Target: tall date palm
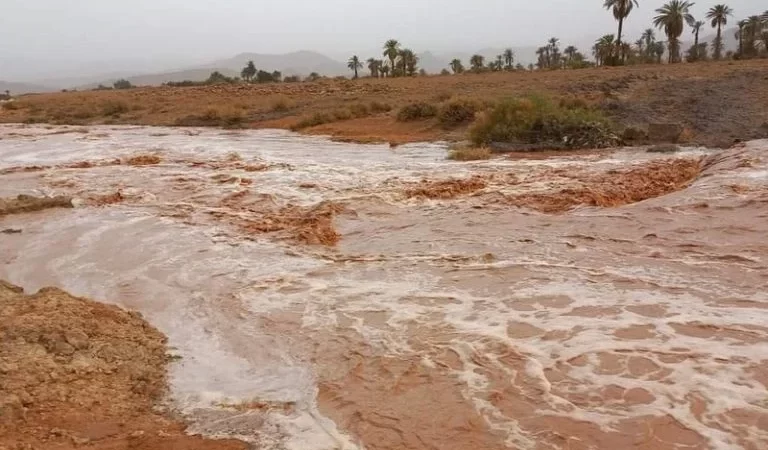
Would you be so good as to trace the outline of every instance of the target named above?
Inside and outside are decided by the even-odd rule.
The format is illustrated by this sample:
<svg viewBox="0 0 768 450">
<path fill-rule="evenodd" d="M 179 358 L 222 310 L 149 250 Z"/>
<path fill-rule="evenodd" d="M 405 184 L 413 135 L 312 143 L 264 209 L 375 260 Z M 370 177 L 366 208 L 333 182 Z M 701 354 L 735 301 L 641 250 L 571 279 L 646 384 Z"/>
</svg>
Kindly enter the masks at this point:
<svg viewBox="0 0 768 450">
<path fill-rule="evenodd" d="M 711 27 L 717 28 L 717 33 L 714 45 L 714 57 L 717 61 L 722 58 L 723 43 L 722 38 L 722 28 L 728 24 L 728 17 L 733 15 L 733 10 L 728 6 L 724 4 L 718 4 L 711 8 L 707 13 L 706 18 L 710 20 Z"/>
<path fill-rule="evenodd" d="M 604 0 L 604 8 L 612 11 L 614 17 L 618 22 L 618 32 L 616 42 L 616 47 L 620 49 L 623 29 L 623 25 L 624 21 L 635 7 L 639 7 L 638 0 Z M 622 61 L 624 60 L 624 56 L 622 53 Z M 619 58 L 617 54 L 615 58 Z"/>
<path fill-rule="evenodd" d="M 680 45 L 679 38 L 682 34 L 686 23 L 691 24 L 695 21 L 689 10 L 695 4 L 687 0 L 670 0 L 669 2 L 656 10 L 657 15 L 653 20 L 653 25 L 664 31 L 668 38 L 669 62 L 671 63 L 680 62 Z"/>
</svg>

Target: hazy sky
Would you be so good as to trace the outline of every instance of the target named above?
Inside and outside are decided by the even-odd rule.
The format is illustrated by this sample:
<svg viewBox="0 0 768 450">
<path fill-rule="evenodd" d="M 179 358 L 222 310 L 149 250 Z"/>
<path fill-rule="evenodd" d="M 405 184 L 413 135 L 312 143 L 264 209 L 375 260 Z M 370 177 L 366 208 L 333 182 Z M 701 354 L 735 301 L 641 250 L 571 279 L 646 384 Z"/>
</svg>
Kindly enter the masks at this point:
<svg viewBox="0 0 768 450">
<path fill-rule="evenodd" d="M 242 52 L 277 53 L 302 49 L 315 50 L 333 55 L 378 48 L 383 40 L 394 37 L 415 50 L 470 51 L 489 46 L 517 46 L 540 45 L 550 36 L 558 36 L 565 45 L 570 43 L 583 44 L 600 35 L 615 31 L 616 22 L 602 7 L 602 0 L 243 0 L 2 0 L 0 12 L 0 79 L 7 73 L 16 73 L 22 67 L 3 67 L 3 61 L 14 61 L 17 65 L 32 64 L 36 61 L 132 61 L 139 65 L 164 60 L 171 64 L 189 63 L 230 56 Z M 662 4 L 662 0 L 640 0 L 640 8 L 633 12 L 626 25 L 626 35 L 634 41 L 641 30 L 648 27 L 654 10 Z M 698 1 L 692 12 L 699 19 L 711 5 L 724 1 L 735 9 L 738 17 L 756 13 L 766 8 L 763 0 Z"/>
</svg>

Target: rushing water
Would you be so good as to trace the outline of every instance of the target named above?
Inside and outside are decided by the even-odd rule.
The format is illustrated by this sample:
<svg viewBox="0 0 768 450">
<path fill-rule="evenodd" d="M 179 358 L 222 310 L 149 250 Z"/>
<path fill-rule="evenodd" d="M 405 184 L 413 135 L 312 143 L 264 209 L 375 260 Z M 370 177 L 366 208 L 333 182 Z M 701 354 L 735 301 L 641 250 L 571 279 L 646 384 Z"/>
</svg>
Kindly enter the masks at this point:
<svg viewBox="0 0 768 450">
<path fill-rule="evenodd" d="M 546 192 L 572 181 L 571 173 L 602 173 L 661 157 L 632 149 L 542 160 L 497 159 L 475 163 L 451 163 L 440 144 L 389 146 L 344 144 L 283 132 L 91 127 L 86 134 L 60 128 L 0 126 L 0 170 L 14 166 L 50 166 L 42 170 L 0 174 L 0 196 L 35 193 L 74 195 L 78 208 L 0 217 L 0 228 L 21 228 L 22 234 L 0 234 L 0 277 L 31 290 L 48 285 L 141 311 L 168 339 L 181 360 L 171 368 L 172 401 L 188 416 L 194 432 L 243 438 L 263 448 L 288 449 L 707 449 L 759 449 L 768 447 L 768 179 L 767 141 L 759 141 L 711 157 L 700 177 L 686 190 L 620 208 L 580 207 L 566 214 L 548 215 L 508 205 L 500 199 L 523 192 Z M 297 241 L 291 226 L 269 233 L 246 232 L 248 220 L 296 220 L 282 208 L 310 208 L 325 201 L 344 206 L 333 221 L 341 240 L 332 248 Z M 469 195 L 442 200 L 414 198 L 402 193 L 416 181 L 483 176 L 488 185 Z M 104 161 L 147 152 L 161 156 L 161 164 L 140 167 L 107 163 L 85 168 L 64 167 L 78 161 Z M 120 191 L 120 203 L 94 207 L 93 198 Z M 675 157 L 699 157 L 713 153 L 691 148 Z"/>
</svg>

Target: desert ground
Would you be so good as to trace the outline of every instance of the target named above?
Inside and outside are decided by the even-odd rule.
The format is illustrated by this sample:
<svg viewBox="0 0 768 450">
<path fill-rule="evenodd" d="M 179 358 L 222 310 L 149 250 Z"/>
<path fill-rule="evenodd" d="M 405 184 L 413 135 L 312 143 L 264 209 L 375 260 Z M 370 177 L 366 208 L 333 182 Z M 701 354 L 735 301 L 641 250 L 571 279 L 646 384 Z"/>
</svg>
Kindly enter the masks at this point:
<svg viewBox="0 0 768 450">
<path fill-rule="evenodd" d="M 0 450 L 97 449 L 316 450 L 499 449 L 758 450 L 768 447 L 768 243 L 768 60 L 392 79 L 75 92 L 23 96 L 0 110 L 0 276 L 0 342 Z M 449 160 L 453 145 L 467 139 L 471 122 L 448 128 L 436 118 L 398 121 L 400 108 L 417 101 L 439 106 L 461 97 L 490 108 L 501 98 L 535 93 L 568 102 L 582 102 L 611 118 L 620 144 L 600 149 L 490 153 L 478 161 Z M 660 153 L 653 136 L 629 139 L 625 129 L 642 130 L 655 123 L 680 125 L 681 135 Z M 311 126 L 318 113 L 330 121 Z"/>
<path fill-rule="evenodd" d="M 301 128 L 301 132 L 331 136 L 337 139 L 359 142 L 389 142 L 394 144 L 440 140 L 459 141 L 465 139 L 466 125 L 445 129 L 433 119 L 398 123 L 395 112 L 409 103 L 421 101 L 437 105 L 456 97 L 470 99 L 489 106 L 501 98 L 537 93 L 560 99 L 579 99 L 603 111 L 614 121 L 619 132 L 628 127 L 643 127 L 650 123 L 679 122 L 687 131 L 685 137 L 689 143 L 728 148 L 735 141 L 765 137 L 768 132 L 768 91 L 765 87 L 768 59 L 711 63 L 614 67 L 578 70 L 472 74 L 389 79 L 325 80 L 309 83 L 290 83 L 255 85 L 221 85 L 183 88 L 161 87 L 114 91 L 67 92 L 24 96 L 9 109 L 0 110 L 0 123 L 44 123 L 73 125 L 122 124 L 165 126 L 224 126 L 232 128 Z M 304 127 L 301 122 L 318 114 L 330 115 L 329 123 Z"/>
</svg>

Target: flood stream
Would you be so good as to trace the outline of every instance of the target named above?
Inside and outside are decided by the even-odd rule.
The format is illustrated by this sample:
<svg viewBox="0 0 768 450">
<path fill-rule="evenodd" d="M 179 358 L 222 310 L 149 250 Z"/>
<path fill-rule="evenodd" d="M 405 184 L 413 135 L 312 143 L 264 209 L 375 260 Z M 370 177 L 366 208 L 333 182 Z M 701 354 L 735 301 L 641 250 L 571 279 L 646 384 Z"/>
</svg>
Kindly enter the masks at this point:
<svg viewBox="0 0 768 450">
<path fill-rule="evenodd" d="M 449 162 L 442 144 L 356 145 L 278 131 L 233 131 L 136 127 L 51 127 L 0 125 L 0 198 L 21 194 L 73 196 L 76 207 L 0 217 L 0 228 L 22 231 L 0 235 L 0 277 L 31 291 L 50 284 L 80 295 L 138 310 L 166 335 L 178 361 L 172 365 L 170 402 L 190 421 L 190 432 L 244 439 L 260 449 L 320 450 L 341 449 L 768 449 L 768 141 L 757 141 L 722 152 L 691 148 L 670 156 L 629 149 L 538 159 L 496 159 L 471 163 Z M 701 173 L 684 189 L 636 203 L 611 208 L 585 205 L 549 213 L 508 200 L 531 194 L 554 193 L 597 175 L 669 158 L 701 161 Z M 417 193 L 430 181 L 480 180 L 465 191 L 434 195 Z M 159 163 L 123 163 L 135 155 L 156 155 Z"/>
</svg>

